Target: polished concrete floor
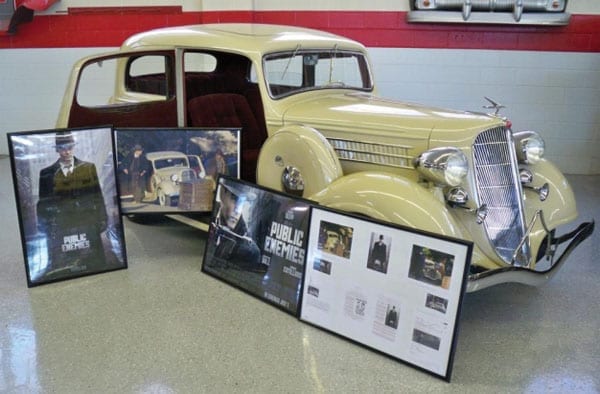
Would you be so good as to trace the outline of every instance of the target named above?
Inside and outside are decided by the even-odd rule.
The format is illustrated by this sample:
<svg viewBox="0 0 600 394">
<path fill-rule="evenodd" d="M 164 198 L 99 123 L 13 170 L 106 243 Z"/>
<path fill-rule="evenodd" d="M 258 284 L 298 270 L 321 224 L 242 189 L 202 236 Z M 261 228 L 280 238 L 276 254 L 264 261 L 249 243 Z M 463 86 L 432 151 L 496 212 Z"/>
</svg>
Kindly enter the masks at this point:
<svg viewBox="0 0 600 394">
<path fill-rule="evenodd" d="M 372 392 L 549 393 L 600 393 L 600 238 L 598 231 L 572 254 L 566 266 L 544 287 L 534 288 L 518 285 L 502 285 L 466 295 L 464 299 L 451 383 L 445 381 L 302 322 L 201 272 L 205 233 L 173 221 L 144 225 L 124 221 L 129 267 L 123 270 L 27 289 L 9 162 L 5 157 L 0 160 L 0 221 L 2 225 L 0 245 L 0 393 L 214 393 L 237 392 L 267 393 Z M 580 219 L 600 218 L 600 176 L 569 176 L 578 198 Z"/>
</svg>

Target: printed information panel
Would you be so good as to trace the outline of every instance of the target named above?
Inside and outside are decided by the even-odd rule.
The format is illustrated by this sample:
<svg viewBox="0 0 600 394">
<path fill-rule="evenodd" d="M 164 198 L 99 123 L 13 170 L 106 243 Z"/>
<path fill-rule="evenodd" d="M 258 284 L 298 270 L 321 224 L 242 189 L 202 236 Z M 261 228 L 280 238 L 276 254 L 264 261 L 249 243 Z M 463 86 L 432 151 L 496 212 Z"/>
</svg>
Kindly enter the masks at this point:
<svg viewBox="0 0 600 394">
<path fill-rule="evenodd" d="M 467 266 L 471 256 L 472 245 L 466 242 L 394 227 L 319 208 L 312 207 L 300 319 L 363 344 L 412 365 L 449 380 L 454 350 L 458 317 L 466 280 Z"/>
</svg>

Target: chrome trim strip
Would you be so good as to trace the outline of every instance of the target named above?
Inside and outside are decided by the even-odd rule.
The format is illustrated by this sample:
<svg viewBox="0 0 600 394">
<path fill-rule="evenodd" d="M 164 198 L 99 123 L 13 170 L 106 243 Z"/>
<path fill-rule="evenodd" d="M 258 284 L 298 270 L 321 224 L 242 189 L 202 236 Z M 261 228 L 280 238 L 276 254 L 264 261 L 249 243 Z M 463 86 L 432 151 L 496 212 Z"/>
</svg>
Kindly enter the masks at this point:
<svg viewBox="0 0 600 394">
<path fill-rule="evenodd" d="M 327 138 L 337 155 L 339 160 L 373 164 L 378 165 L 398 168 L 413 169 L 412 164 L 413 157 L 407 154 L 412 147 L 404 145 L 373 143 L 346 139 L 332 138 Z"/>
</svg>

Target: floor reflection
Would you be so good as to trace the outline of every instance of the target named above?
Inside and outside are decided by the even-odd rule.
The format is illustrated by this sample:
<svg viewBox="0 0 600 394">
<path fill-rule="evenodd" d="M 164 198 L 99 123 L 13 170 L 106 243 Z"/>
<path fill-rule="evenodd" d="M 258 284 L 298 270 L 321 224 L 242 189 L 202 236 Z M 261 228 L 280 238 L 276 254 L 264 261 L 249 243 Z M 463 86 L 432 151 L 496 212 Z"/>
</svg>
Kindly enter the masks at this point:
<svg viewBox="0 0 600 394">
<path fill-rule="evenodd" d="M 0 391 L 5 392 L 10 388 L 19 388 L 24 390 L 24 392 L 36 392 L 40 390 L 40 386 L 37 371 L 37 356 L 36 335 L 34 330 L 8 326 L 2 342 L 2 349 L 0 349 L 0 362 L 2 373 L 0 376 Z"/>
</svg>

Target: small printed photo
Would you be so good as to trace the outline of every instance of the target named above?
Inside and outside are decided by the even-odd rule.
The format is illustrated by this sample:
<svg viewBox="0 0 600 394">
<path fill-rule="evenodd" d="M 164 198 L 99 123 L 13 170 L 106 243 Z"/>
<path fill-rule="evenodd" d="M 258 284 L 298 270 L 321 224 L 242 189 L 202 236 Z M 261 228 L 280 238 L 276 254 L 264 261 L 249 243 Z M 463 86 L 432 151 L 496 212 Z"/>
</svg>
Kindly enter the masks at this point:
<svg viewBox="0 0 600 394">
<path fill-rule="evenodd" d="M 417 329 L 413 329 L 413 333 L 412 340 L 413 342 L 418 343 L 427 347 L 435 350 L 439 350 L 441 339 L 436 336 Z"/>
<path fill-rule="evenodd" d="M 367 262 L 367 268 L 386 274 L 387 274 L 391 243 L 391 238 L 375 232 L 371 234 L 371 236 L 368 259 Z"/>
<path fill-rule="evenodd" d="M 398 325 L 399 317 L 399 312 L 396 307 L 397 306 L 388 304 L 387 307 L 385 319 L 385 325 L 395 329 L 397 329 Z"/>
<path fill-rule="evenodd" d="M 317 298 L 319 297 L 319 289 L 316 287 L 308 284 L 307 293 Z"/>
<path fill-rule="evenodd" d="M 239 177 L 239 129 L 224 129 L 220 130 L 185 128 L 162 128 L 150 129 L 123 128 L 115 130 L 118 167 L 118 180 L 120 188 L 120 202 L 123 213 L 211 212 L 217 177 L 221 174 Z"/>
<path fill-rule="evenodd" d="M 454 260 L 454 256 L 440 251 L 417 245 L 413 245 L 409 271 L 409 277 L 424 283 L 440 287 L 445 289 L 449 289 Z"/>
<path fill-rule="evenodd" d="M 445 314 L 447 309 L 448 304 L 448 300 L 442 297 L 441 297 L 428 293 L 426 299 L 425 306 L 429 308 Z"/>
<path fill-rule="evenodd" d="M 313 265 L 313 269 L 329 275 L 331 274 L 331 271 L 332 263 L 329 261 L 318 258 L 314 260 Z"/>
<path fill-rule="evenodd" d="M 338 224 L 322 221 L 321 220 L 319 230 L 318 249 L 334 255 L 348 259 L 350 259 L 353 236 L 353 228 L 348 226 L 343 226 Z"/>
</svg>

